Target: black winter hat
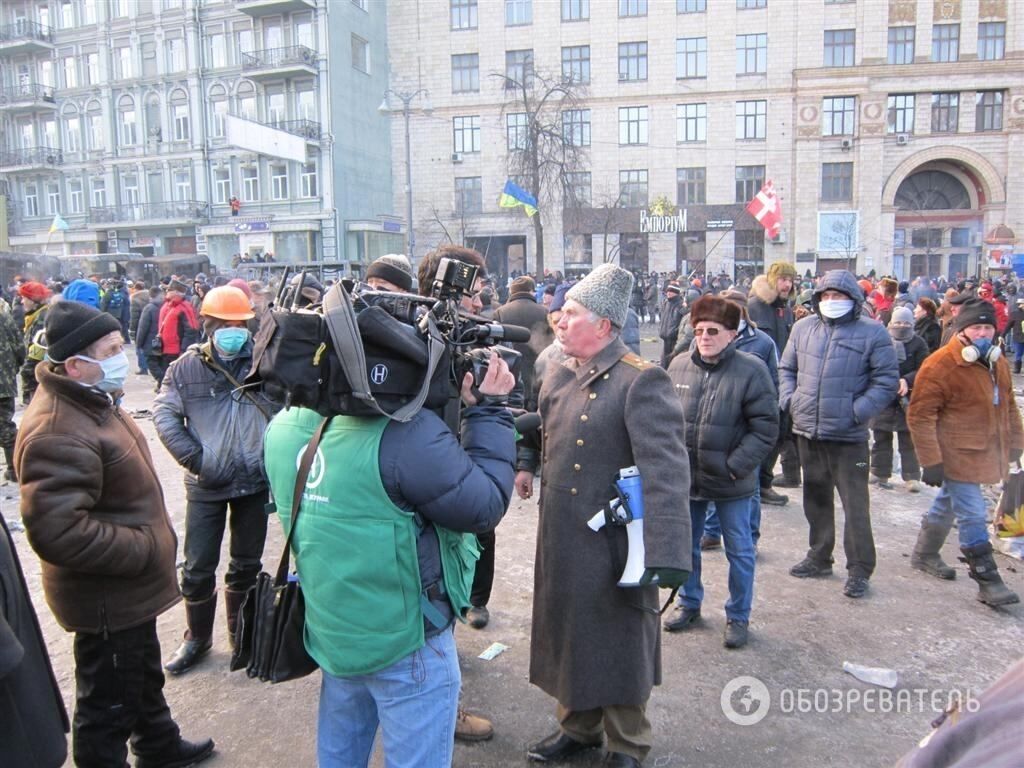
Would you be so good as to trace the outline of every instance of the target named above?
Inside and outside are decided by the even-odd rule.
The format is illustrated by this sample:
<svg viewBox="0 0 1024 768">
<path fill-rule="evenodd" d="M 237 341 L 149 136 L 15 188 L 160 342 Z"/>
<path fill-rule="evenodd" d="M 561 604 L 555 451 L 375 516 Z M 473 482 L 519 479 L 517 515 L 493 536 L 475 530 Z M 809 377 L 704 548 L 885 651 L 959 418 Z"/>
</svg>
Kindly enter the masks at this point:
<svg viewBox="0 0 1024 768">
<path fill-rule="evenodd" d="M 959 332 L 973 325 L 986 324 L 997 328 L 994 307 L 986 301 L 978 299 L 973 299 L 963 304 L 954 321 L 954 329 Z"/>
<path fill-rule="evenodd" d="M 94 342 L 114 331 L 121 331 L 121 325 L 112 315 L 80 302 L 61 300 L 50 306 L 45 324 L 45 329 L 48 346 L 47 355 L 52 362 L 63 363 L 70 357 L 81 352 Z"/>
</svg>

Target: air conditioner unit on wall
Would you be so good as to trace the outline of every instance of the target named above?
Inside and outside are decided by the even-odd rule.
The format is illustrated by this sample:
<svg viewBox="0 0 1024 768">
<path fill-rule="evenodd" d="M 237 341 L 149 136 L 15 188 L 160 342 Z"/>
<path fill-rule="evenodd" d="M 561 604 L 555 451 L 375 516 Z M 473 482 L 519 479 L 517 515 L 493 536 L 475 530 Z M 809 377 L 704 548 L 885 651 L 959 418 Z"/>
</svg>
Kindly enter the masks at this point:
<svg viewBox="0 0 1024 768">
<path fill-rule="evenodd" d="M 854 142 L 853 138 L 842 138 L 840 145 L 841 149 L 848 150 L 852 149 Z"/>
<path fill-rule="evenodd" d="M 461 153 L 455 152 L 451 154 L 451 161 L 457 164 L 463 162 L 463 157 Z"/>
<path fill-rule="evenodd" d="M 785 244 L 787 240 L 786 229 L 780 229 L 777 235 L 769 240 L 774 244 Z"/>
<path fill-rule="evenodd" d="M 896 144 L 901 146 L 909 144 L 910 140 L 910 135 L 906 133 L 901 133 L 896 135 Z"/>
</svg>

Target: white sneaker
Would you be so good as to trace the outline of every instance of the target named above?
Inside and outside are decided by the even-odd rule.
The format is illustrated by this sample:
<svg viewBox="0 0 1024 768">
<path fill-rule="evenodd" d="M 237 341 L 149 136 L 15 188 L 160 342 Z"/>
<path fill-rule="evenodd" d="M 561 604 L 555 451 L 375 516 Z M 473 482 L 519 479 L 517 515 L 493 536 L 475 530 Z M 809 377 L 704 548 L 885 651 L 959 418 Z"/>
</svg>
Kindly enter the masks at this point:
<svg viewBox="0 0 1024 768">
<path fill-rule="evenodd" d="M 915 480 L 910 480 L 906 482 L 905 486 L 908 492 L 913 493 L 920 493 L 921 489 L 921 485 L 919 481 Z"/>
</svg>

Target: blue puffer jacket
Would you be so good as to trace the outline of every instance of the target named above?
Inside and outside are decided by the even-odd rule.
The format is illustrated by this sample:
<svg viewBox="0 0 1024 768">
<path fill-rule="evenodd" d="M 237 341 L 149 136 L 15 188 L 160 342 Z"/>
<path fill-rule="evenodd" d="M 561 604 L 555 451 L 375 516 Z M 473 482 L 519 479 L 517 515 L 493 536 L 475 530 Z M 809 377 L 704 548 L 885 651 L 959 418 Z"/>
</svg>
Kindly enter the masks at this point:
<svg viewBox="0 0 1024 768">
<path fill-rule="evenodd" d="M 815 290 L 812 300 L 813 314 L 795 324 L 780 364 L 780 408 L 790 412 L 794 433 L 811 439 L 844 442 L 861 442 L 868 439 L 868 422 L 895 398 L 898 385 L 898 366 L 896 354 L 886 329 L 879 323 L 861 316 L 864 295 L 852 274 L 844 270 L 833 270 L 826 273 Z M 836 320 L 827 319 L 820 315 L 818 304 L 822 293 L 830 289 L 840 291 L 854 299 L 855 304 L 850 313 Z"/>
</svg>

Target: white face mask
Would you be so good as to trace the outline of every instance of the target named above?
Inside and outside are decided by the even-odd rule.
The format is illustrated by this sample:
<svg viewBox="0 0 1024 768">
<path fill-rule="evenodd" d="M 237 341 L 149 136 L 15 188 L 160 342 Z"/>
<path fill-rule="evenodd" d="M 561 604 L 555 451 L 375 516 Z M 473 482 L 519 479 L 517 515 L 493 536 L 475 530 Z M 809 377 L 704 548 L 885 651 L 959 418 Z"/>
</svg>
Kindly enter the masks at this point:
<svg viewBox="0 0 1024 768">
<path fill-rule="evenodd" d="M 741 319 L 738 326 L 737 330 L 737 334 L 741 334 L 746 329 L 747 325 L 745 320 Z"/>
<path fill-rule="evenodd" d="M 853 309 L 854 303 L 853 299 L 838 300 L 820 301 L 819 308 L 822 315 L 827 318 L 832 319 L 837 319 L 843 317 Z"/>
</svg>

